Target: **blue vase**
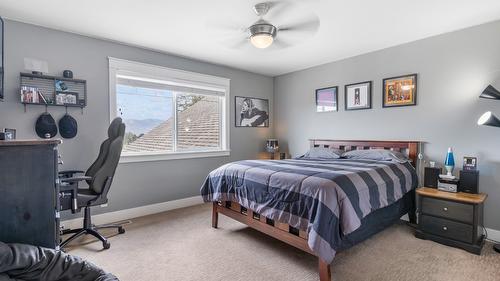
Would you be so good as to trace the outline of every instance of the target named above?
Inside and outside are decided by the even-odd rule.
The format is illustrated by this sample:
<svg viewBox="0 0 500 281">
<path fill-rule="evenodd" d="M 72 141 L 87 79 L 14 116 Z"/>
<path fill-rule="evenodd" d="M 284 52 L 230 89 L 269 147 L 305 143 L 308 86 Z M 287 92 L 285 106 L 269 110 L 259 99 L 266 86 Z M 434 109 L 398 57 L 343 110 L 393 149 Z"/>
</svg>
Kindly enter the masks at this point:
<svg viewBox="0 0 500 281">
<path fill-rule="evenodd" d="M 452 174 L 455 164 L 454 158 L 453 151 L 451 147 L 449 147 L 448 150 L 445 161 L 445 167 L 447 171 L 447 176 L 451 177 L 453 176 Z"/>
</svg>

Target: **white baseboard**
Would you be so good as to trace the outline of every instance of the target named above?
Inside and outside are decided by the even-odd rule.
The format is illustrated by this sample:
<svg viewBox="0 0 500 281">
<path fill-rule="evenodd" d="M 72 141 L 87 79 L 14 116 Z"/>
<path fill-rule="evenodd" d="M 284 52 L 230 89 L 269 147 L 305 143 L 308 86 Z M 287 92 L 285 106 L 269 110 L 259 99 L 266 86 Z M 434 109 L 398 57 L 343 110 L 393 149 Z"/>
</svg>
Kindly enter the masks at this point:
<svg viewBox="0 0 500 281">
<path fill-rule="evenodd" d="M 496 242 L 500 242 L 500 230 L 490 229 L 492 228 L 486 228 L 487 233 L 488 237 L 487 241 L 488 240 L 490 240 Z"/>
<path fill-rule="evenodd" d="M 149 205 L 128 209 L 121 210 L 113 212 L 110 212 L 92 216 L 92 222 L 97 225 L 106 224 L 144 216 L 181 208 L 202 204 L 203 202 L 201 196 L 196 196 L 192 197 L 186 198 L 170 201 Z M 62 221 L 61 224 L 65 229 L 71 229 L 78 228 L 82 227 L 82 223 L 83 218 L 76 218 L 78 219 L 73 219 Z"/>
</svg>

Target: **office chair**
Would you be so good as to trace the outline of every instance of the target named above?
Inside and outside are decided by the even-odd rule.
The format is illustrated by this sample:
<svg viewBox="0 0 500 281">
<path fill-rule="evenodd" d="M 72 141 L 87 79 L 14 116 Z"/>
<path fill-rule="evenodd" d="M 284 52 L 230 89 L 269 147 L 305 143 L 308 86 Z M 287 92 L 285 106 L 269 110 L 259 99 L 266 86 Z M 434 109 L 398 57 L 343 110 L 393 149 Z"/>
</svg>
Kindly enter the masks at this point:
<svg viewBox="0 0 500 281">
<path fill-rule="evenodd" d="M 110 249 L 110 244 L 106 238 L 98 232 L 99 229 L 112 228 L 118 229 L 119 234 L 125 233 L 125 229 L 120 225 L 114 225 L 96 226 L 92 224 L 90 210 L 91 206 L 98 206 L 108 202 L 107 195 L 111 186 L 114 174 L 120 158 L 125 130 L 125 124 L 123 124 L 121 118 L 116 118 L 111 123 L 108 130 L 108 138 L 101 144 L 99 154 L 97 158 L 91 166 L 86 171 L 84 176 L 74 176 L 77 174 L 83 174 L 83 171 L 72 170 L 59 172 L 62 194 L 67 191 L 71 191 L 71 209 L 73 213 L 79 212 L 84 207 L 84 216 L 83 227 L 78 229 L 72 229 L 63 233 L 64 234 L 75 233 L 59 245 L 61 248 L 65 247 L 68 243 L 81 236 L 89 234 L 99 239 L 103 244 L 103 249 Z M 88 189 L 83 188 L 79 188 L 78 183 L 84 181 L 88 184 Z"/>
</svg>

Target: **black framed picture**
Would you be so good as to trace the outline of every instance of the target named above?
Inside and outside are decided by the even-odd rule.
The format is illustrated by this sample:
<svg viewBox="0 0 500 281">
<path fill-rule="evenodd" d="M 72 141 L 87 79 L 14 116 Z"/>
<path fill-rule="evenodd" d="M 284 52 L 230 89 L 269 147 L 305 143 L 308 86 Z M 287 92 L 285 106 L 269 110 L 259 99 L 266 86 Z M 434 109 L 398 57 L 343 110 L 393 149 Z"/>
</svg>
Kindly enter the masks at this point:
<svg viewBox="0 0 500 281">
<path fill-rule="evenodd" d="M 269 100 L 259 98 L 247 97 L 235 96 L 235 127 L 269 127 Z"/>
<path fill-rule="evenodd" d="M 408 74 L 410 75 L 405 75 L 383 79 L 383 107 L 393 107 L 408 106 L 412 106 L 416 105 L 417 97 L 417 74 Z"/>
<path fill-rule="evenodd" d="M 333 86 L 331 87 L 323 88 L 315 90 L 316 104 L 316 112 L 327 112 L 338 111 L 338 86 Z"/>
<path fill-rule="evenodd" d="M 353 110 L 372 109 L 372 81 L 366 81 L 364 82 L 356 83 L 345 85 L 345 110 Z"/>
</svg>

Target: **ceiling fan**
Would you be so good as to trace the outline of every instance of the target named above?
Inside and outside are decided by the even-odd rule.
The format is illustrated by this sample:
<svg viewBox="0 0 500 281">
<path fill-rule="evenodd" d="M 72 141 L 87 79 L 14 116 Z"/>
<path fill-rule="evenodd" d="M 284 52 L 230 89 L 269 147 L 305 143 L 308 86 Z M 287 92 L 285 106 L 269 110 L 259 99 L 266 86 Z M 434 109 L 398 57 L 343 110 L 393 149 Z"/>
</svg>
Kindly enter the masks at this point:
<svg viewBox="0 0 500 281">
<path fill-rule="evenodd" d="M 287 2 L 263 2 L 254 5 L 253 10 L 259 19 L 249 26 L 242 28 L 235 29 L 231 28 L 230 32 L 239 32 L 238 38 L 233 46 L 237 48 L 250 42 L 255 48 L 264 49 L 270 47 L 273 43 L 279 47 L 287 47 L 294 44 L 293 39 L 300 41 L 316 32 L 319 27 L 319 18 L 314 14 L 301 12 L 299 18 L 295 21 L 288 20 L 290 16 L 287 17 L 287 11 L 293 3 Z M 226 25 L 223 29 L 228 29 Z"/>
</svg>

